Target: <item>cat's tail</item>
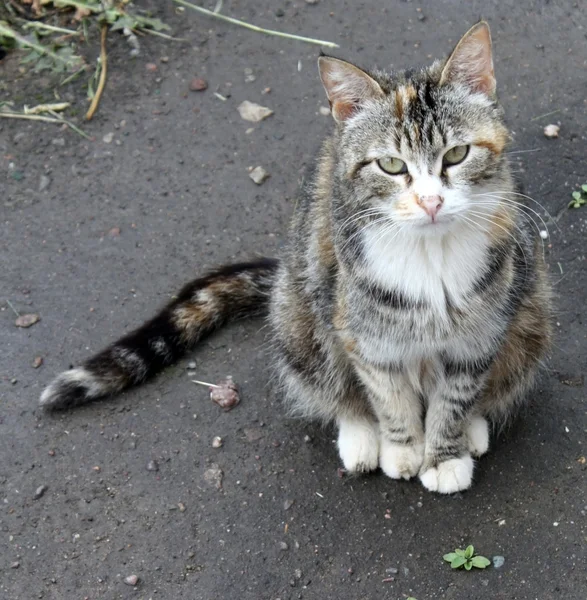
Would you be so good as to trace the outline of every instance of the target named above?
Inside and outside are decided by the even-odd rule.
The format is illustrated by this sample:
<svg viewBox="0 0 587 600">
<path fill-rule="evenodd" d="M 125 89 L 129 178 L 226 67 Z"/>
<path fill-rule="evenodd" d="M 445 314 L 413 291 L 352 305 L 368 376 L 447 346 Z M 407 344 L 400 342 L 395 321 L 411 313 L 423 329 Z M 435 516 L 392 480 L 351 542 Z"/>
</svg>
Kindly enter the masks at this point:
<svg viewBox="0 0 587 600">
<path fill-rule="evenodd" d="M 43 392 L 40 398 L 40 404 L 47 409 L 65 409 L 116 393 L 143 382 L 178 360 L 188 350 L 223 324 L 244 317 L 264 314 L 268 306 L 270 295 L 279 261 L 271 259 L 262 259 L 255 262 L 232 265 L 214 271 L 186 285 L 177 296 L 152 319 L 86 361 L 80 366 L 61 373 Z"/>
</svg>

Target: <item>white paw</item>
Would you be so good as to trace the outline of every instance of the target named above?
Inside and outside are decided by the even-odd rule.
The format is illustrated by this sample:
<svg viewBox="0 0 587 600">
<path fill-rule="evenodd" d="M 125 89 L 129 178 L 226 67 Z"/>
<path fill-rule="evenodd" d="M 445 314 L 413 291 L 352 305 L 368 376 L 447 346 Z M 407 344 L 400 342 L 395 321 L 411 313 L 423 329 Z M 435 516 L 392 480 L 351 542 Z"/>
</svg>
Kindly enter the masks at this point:
<svg viewBox="0 0 587 600">
<path fill-rule="evenodd" d="M 378 465 L 379 445 L 379 429 L 376 423 L 366 420 L 353 420 L 341 419 L 339 424 L 338 447 L 340 456 L 346 470 L 352 473 L 358 473 L 371 471 L 377 469 Z"/>
<path fill-rule="evenodd" d="M 474 463 L 471 456 L 467 455 L 462 457 L 448 460 L 440 463 L 436 466 L 425 471 L 420 475 L 420 479 L 425 488 L 431 491 L 447 494 L 453 493 L 467 489 L 471 486 Z"/>
<path fill-rule="evenodd" d="M 403 445 L 383 440 L 381 444 L 379 463 L 381 468 L 386 475 L 394 479 L 409 479 L 417 474 L 422 464 L 424 456 L 424 444 L 408 445 Z"/>
<path fill-rule="evenodd" d="M 471 421 L 467 429 L 468 448 L 471 454 L 476 457 L 480 457 L 488 451 L 489 447 L 489 425 L 486 419 L 477 415 Z"/>
</svg>

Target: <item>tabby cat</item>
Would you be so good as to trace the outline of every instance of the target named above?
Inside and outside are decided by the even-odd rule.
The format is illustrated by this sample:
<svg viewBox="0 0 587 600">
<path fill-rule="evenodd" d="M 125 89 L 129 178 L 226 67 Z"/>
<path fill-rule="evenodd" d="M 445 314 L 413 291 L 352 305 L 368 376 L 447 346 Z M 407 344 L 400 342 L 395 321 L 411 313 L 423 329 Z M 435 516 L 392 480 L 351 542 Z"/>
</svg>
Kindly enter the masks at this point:
<svg viewBox="0 0 587 600">
<path fill-rule="evenodd" d="M 44 391 L 39 402 L 48 408 L 66 408 L 124 390 L 156 374 L 225 322 L 268 311 L 273 340 L 272 361 L 276 363 L 284 397 L 292 413 L 338 424 L 338 449 L 345 468 L 354 473 L 380 469 L 392 479 L 408 479 L 417 475 L 426 489 L 447 494 L 471 487 L 475 460 L 489 449 L 489 425 L 512 417 L 527 395 L 550 340 L 550 294 L 540 240 L 533 232 L 526 208 L 517 198 L 506 153 L 508 134 L 497 98 L 489 26 L 481 21 L 462 38 L 449 58 L 424 69 L 401 72 L 366 72 L 347 62 L 322 55 L 318 67 L 335 123 L 334 133 L 325 141 L 314 171 L 302 188 L 283 257 L 224 267 L 188 284 L 156 317 L 80 365 L 59 375 Z"/>
</svg>

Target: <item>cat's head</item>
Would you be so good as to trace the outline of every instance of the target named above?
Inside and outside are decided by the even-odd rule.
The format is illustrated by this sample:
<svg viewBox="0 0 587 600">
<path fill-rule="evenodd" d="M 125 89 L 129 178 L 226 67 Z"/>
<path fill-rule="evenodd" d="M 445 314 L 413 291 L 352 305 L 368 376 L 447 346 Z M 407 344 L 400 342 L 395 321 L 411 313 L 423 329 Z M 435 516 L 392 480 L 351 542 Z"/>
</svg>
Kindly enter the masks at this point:
<svg viewBox="0 0 587 600">
<path fill-rule="evenodd" d="M 347 62 L 324 56 L 319 59 L 320 73 L 337 127 L 337 160 L 334 179 L 348 213 L 365 209 L 365 217 L 390 219 L 403 229 L 434 235 L 451 229 L 455 223 L 486 219 L 498 209 L 497 197 L 501 189 L 510 187 L 510 175 L 504 151 L 508 138 L 502 111 L 497 102 L 489 26 L 481 21 L 463 37 L 447 60 L 417 72 L 390 73 L 378 72 L 367 73 Z"/>
</svg>

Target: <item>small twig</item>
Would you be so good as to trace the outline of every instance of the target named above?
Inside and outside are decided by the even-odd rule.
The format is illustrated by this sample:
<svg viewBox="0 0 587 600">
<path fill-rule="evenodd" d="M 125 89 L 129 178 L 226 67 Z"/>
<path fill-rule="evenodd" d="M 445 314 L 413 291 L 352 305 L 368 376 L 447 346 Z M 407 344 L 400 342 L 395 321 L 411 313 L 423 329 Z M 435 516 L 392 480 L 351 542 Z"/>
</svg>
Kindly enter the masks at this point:
<svg viewBox="0 0 587 600">
<path fill-rule="evenodd" d="M 561 109 L 556 109 L 556 110 L 537 116 L 529 120 L 532 122 L 548 116 L 550 116 L 557 113 L 561 111 Z"/>
<path fill-rule="evenodd" d="M 101 70 L 100 77 L 97 89 L 90 106 L 86 114 L 86 120 L 91 120 L 96 111 L 106 83 L 107 64 L 106 40 L 108 29 L 108 25 L 104 23 L 101 30 L 101 55 L 100 53 Z"/>
<path fill-rule="evenodd" d="M 6 301 L 9 306 L 13 311 L 16 315 L 18 317 L 22 316 L 21 315 L 18 311 L 12 304 L 9 299 L 6 299 Z"/>
<path fill-rule="evenodd" d="M 80 135 L 86 139 L 91 140 L 91 137 L 82 130 L 72 123 L 66 120 L 60 115 L 51 110 L 48 112 L 60 121 L 64 123 L 73 130 Z"/>
<path fill-rule="evenodd" d="M 208 16 L 214 17 L 227 22 L 261 33 L 295 40 L 319 45 L 334 48 L 340 47 L 337 44 L 330 42 L 276 31 L 262 28 L 237 19 L 232 18 L 190 3 L 184 0 L 174 0 L 174 2 L 192 9 Z"/>
<path fill-rule="evenodd" d="M 24 110 L 24 114 L 40 114 L 46 112 L 56 112 L 65 110 L 72 105 L 68 102 L 61 102 L 63 103 L 41 104 L 37 105 L 30 108 L 25 105 Z"/>
<path fill-rule="evenodd" d="M 70 122 L 63 118 L 58 116 L 54 117 L 49 117 L 38 115 L 29 115 L 21 113 L 4 112 L 0 110 L 0 117 L 11 118 L 40 121 L 51 123 L 65 124 L 81 136 L 87 139 L 91 139 L 91 137 L 76 126 Z"/>
<path fill-rule="evenodd" d="M 221 388 L 221 386 L 205 382 L 196 380 L 190 380 L 194 383 L 208 387 L 217 388 Z"/>
<path fill-rule="evenodd" d="M 173 41 L 179 41 L 183 42 L 188 40 L 185 38 L 177 38 L 160 32 L 153 29 L 142 28 L 138 28 L 138 29 L 141 33 L 148 34 L 164 38 Z"/>
<path fill-rule="evenodd" d="M 214 95 L 219 99 L 224 102 L 228 101 L 227 100 L 227 98 L 221 94 L 217 92 L 214 92 Z"/>
<path fill-rule="evenodd" d="M 32 21 L 23 25 L 24 28 L 28 29 L 28 28 L 48 30 L 51 31 L 63 33 L 70 35 L 78 36 L 82 34 L 78 31 L 68 29 L 54 26 L 43 23 L 39 21 Z"/>
<path fill-rule="evenodd" d="M 66 85 L 68 83 L 72 81 L 76 78 L 86 70 L 84 66 L 69 76 L 64 79 L 60 84 L 60 86 Z"/>
</svg>

